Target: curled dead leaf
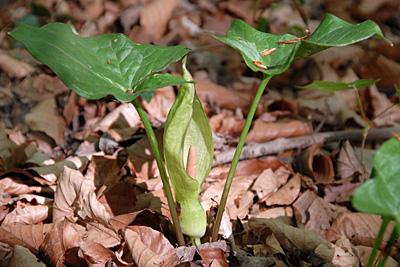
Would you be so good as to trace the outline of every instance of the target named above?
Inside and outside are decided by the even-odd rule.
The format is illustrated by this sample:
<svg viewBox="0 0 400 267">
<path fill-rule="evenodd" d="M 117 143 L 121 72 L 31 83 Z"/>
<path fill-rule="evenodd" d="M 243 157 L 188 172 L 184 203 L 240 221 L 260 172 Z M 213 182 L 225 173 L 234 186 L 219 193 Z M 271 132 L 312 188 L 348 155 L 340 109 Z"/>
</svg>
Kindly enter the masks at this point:
<svg viewBox="0 0 400 267">
<path fill-rule="evenodd" d="M 76 224 L 73 224 L 67 221 L 62 221 L 54 224 L 52 229 L 47 233 L 42 244 L 39 249 L 48 264 L 54 266 L 63 266 L 65 263 L 65 259 L 64 255 L 66 251 L 74 247 L 79 247 L 80 241 L 82 237 L 84 232 L 84 228 Z"/>
<path fill-rule="evenodd" d="M 34 68 L 30 65 L 27 63 L 18 60 L 2 52 L 0 54 L 0 69 L 4 71 L 9 77 L 14 78 L 14 77 L 19 78 L 23 78 L 33 73 L 34 72 Z"/>
<path fill-rule="evenodd" d="M 304 170 L 306 174 L 315 179 L 316 183 L 328 184 L 333 182 L 334 174 L 333 164 L 331 158 L 323 151 L 319 145 L 313 145 L 305 150 L 301 157 L 301 163 Z"/>
<path fill-rule="evenodd" d="M 268 196 L 265 201 L 268 206 L 277 205 L 289 205 L 293 203 L 298 196 L 300 191 L 301 183 L 301 178 L 299 174 L 297 174 L 293 177 L 284 185 L 277 191 Z"/>
<path fill-rule="evenodd" d="M 143 8 L 140 15 L 140 22 L 143 28 L 143 31 L 150 36 L 152 42 L 159 42 L 163 36 L 167 29 L 167 26 L 173 12 L 176 7 L 178 2 L 175 0 L 154 0 L 147 3 Z"/>
<path fill-rule="evenodd" d="M 228 267 L 228 263 L 223 250 L 218 248 L 203 248 L 199 250 L 199 253 L 202 259 L 203 266 L 206 267 Z"/>
<path fill-rule="evenodd" d="M 173 263 L 178 260 L 177 256 L 173 247 L 165 237 L 159 232 L 149 227 L 143 226 L 130 226 L 126 228 L 124 234 L 125 240 L 135 264 L 139 267 L 169 266 L 173 266 Z"/>
<path fill-rule="evenodd" d="M 52 138 L 59 145 L 64 145 L 64 131 L 66 127 L 66 123 L 58 113 L 56 103 L 53 97 L 40 102 L 37 106 L 32 109 L 30 113 L 25 116 L 25 120 L 29 127 L 33 130 L 40 131 L 45 133 Z"/>
<path fill-rule="evenodd" d="M 31 225 L 43 222 L 48 216 L 49 214 L 49 207 L 45 205 L 37 205 L 33 206 L 29 205 L 25 205 L 21 204 L 23 205 L 17 205 L 17 206 L 12 212 L 8 213 L 3 222 L 2 225 L 8 225 L 16 223 L 29 224 Z"/>
<path fill-rule="evenodd" d="M 111 216 L 106 209 L 97 199 L 95 191 L 95 187 L 93 181 L 84 177 L 79 171 L 65 167 L 63 173 L 58 182 L 57 188 L 55 193 L 55 197 L 53 209 L 53 221 L 63 220 L 65 217 L 72 218 L 77 214 L 83 219 L 87 217 L 97 220 L 107 225 Z"/>
<path fill-rule="evenodd" d="M 251 102 L 251 96 L 249 95 L 241 94 L 235 91 L 230 90 L 207 79 L 196 79 L 196 92 L 201 100 L 206 103 L 212 100 L 218 106 L 222 108 L 231 109 L 241 108 L 243 110 L 248 108 Z"/>
<path fill-rule="evenodd" d="M 1 226 L 2 230 L 0 232 L 4 230 L 11 234 L 16 238 L 29 245 L 25 247 L 28 247 L 32 252 L 36 252 L 39 248 L 44 240 L 46 234 L 52 229 L 53 225 L 51 224 L 39 224 L 29 225 L 14 223 L 15 224 L 3 225 Z M 0 239 L 1 242 L 6 242 L 8 240 Z M 4 237 L 7 235 L 2 233 L 1 236 Z M 12 241 L 10 244 L 15 245 Z"/>
<path fill-rule="evenodd" d="M 259 143 L 264 142 L 282 137 L 291 137 L 307 135 L 312 133 L 312 128 L 309 123 L 301 121 L 295 120 L 287 122 L 264 122 L 260 120 L 256 120 L 253 125 L 253 127 L 250 131 L 246 139 L 247 142 L 257 142 Z"/>
</svg>

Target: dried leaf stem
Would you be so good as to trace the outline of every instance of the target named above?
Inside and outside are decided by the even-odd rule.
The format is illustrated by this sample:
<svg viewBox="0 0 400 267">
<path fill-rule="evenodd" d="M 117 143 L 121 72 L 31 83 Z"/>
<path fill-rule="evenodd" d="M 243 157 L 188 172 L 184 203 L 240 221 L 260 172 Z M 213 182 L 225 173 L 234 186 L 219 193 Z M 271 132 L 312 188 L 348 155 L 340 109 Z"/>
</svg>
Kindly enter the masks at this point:
<svg viewBox="0 0 400 267">
<path fill-rule="evenodd" d="M 241 133 L 238 144 L 235 151 L 232 162 L 225 184 L 224 188 L 219 205 L 218 209 L 215 223 L 213 227 L 212 236 L 212 241 L 214 242 L 218 240 L 218 235 L 221 222 L 223 214 L 225 210 L 226 204 L 233 179 L 241 153 L 245 143 L 245 140 L 249 131 L 251 124 L 259 102 L 268 83 L 272 76 L 265 75 L 260 85 L 252 102 L 248 115 L 246 119 L 244 128 Z"/>
<path fill-rule="evenodd" d="M 177 238 L 178 243 L 181 247 L 185 245 L 183 234 L 180 226 L 178 217 L 176 207 L 168 177 L 166 171 L 164 163 L 155 134 L 147 114 L 143 108 L 139 100 L 135 99 L 133 103 L 144 125 L 149 142 L 158 167 L 163 185 L 164 190 L 168 203 L 169 208 L 173 223 Z"/>
</svg>

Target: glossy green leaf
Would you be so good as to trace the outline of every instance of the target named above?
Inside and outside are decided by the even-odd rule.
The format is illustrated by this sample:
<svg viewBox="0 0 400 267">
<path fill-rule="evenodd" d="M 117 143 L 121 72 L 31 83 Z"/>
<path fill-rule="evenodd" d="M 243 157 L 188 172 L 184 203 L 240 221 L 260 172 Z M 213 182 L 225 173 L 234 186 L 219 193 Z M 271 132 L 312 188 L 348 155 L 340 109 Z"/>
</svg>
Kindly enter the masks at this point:
<svg viewBox="0 0 400 267">
<path fill-rule="evenodd" d="M 141 90 L 147 91 L 168 85 L 181 84 L 183 80 L 170 75 L 154 76 L 154 74 L 163 70 L 170 64 L 179 60 L 190 51 L 182 46 L 164 47 L 152 45 L 134 43 L 126 36 L 122 34 L 105 34 L 92 37 L 81 37 L 73 33 L 70 25 L 59 23 L 51 23 L 40 28 L 22 24 L 18 25 L 10 34 L 14 38 L 24 44 L 30 53 L 37 59 L 50 67 L 68 87 L 74 90 L 80 95 L 90 99 L 97 99 L 111 95 L 122 101 L 131 101 L 141 94 Z"/>
<path fill-rule="evenodd" d="M 388 216 L 396 220 L 396 226 L 400 234 L 400 152 L 400 141 L 395 138 L 393 138 L 383 144 L 374 156 L 373 163 L 373 169 L 372 178 L 360 186 L 356 191 L 351 202 L 355 208 L 360 211 Z"/>
<path fill-rule="evenodd" d="M 362 79 L 349 83 L 330 81 L 317 80 L 307 85 L 303 86 L 298 86 L 299 88 L 306 89 L 311 89 L 329 92 L 333 92 L 338 91 L 354 89 L 365 88 L 370 86 L 376 83 L 376 81 L 374 80 L 365 79 Z"/>
<path fill-rule="evenodd" d="M 331 47 L 349 45 L 364 40 L 373 36 L 384 37 L 378 25 L 369 20 L 359 24 L 351 24 L 331 14 L 327 14 L 324 18 L 319 26 L 309 38 L 292 43 L 287 44 L 278 42 L 296 39 L 296 36 L 289 34 L 280 35 L 260 32 L 244 22 L 240 20 L 233 20 L 230 28 L 225 36 L 214 35 L 214 37 L 237 50 L 241 53 L 248 67 L 254 71 L 260 71 L 271 76 L 277 75 L 282 73 L 292 64 L 295 59 L 306 57 Z M 261 51 L 272 48 L 278 49 L 273 53 L 266 56 L 262 56 Z M 254 63 L 259 61 L 261 64 Z"/>
<path fill-rule="evenodd" d="M 164 131 L 164 153 L 166 165 L 176 196 L 176 200 L 180 205 L 181 210 L 180 219 L 182 231 L 189 236 L 198 238 L 204 235 L 206 228 L 206 215 L 199 201 L 200 186 L 209 173 L 211 169 L 213 158 L 213 149 L 212 132 L 209 124 L 208 119 L 196 94 L 194 84 L 192 83 L 185 83 L 181 88 L 174 104 L 169 112 Z M 195 176 L 191 177 L 186 171 L 189 150 L 192 145 L 195 151 L 196 157 Z M 183 77 L 188 81 L 192 81 L 192 77 L 183 64 Z"/>
</svg>

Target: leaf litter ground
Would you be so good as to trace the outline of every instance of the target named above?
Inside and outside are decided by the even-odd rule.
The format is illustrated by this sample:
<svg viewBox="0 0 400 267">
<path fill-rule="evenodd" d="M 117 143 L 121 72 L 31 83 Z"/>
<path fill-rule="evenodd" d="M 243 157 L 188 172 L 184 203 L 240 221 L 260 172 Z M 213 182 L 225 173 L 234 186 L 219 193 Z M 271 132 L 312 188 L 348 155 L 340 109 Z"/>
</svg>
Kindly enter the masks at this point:
<svg viewBox="0 0 400 267">
<path fill-rule="evenodd" d="M 326 51 L 308 60 L 300 61 L 284 74 L 272 80 L 268 93 L 263 96 L 247 141 L 243 160 L 239 163 L 220 232 L 222 241 L 208 244 L 207 235 L 201 247 L 177 247 L 160 178 L 138 115 L 131 104 L 118 104 L 110 98 L 99 101 L 90 101 L 75 95 L 46 67 L 39 64 L 5 34 L 16 22 L 29 21 L 35 25 L 70 19 L 81 35 L 122 32 L 138 43 L 181 44 L 193 49 L 188 64 L 196 82 L 196 89 L 209 118 L 214 135 L 215 157 L 214 166 L 202 189 L 201 202 L 208 214 L 214 217 L 235 145 L 260 77 L 251 75 L 237 53 L 207 36 L 204 31 L 224 34 L 233 18 L 239 18 L 254 26 L 261 19 L 267 19 L 272 33 L 295 32 L 297 26 L 304 27 L 301 12 L 308 16 L 311 30 L 324 12 L 331 12 L 349 21 L 372 19 L 384 27 L 385 35 L 397 45 L 400 41 L 396 19 L 399 4 L 395 1 L 361 1 L 352 4 L 318 0 L 321 5 L 304 4 L 300 12 L 287 2 L 278 3 L 272 9 L 268 2 L 240 1 L 233 0 L 216 3 L 201 1 L 154 0 L 141 3 L 134 1 L 62 1 L 56 5 L 48 0 L 42 1 L 10 3 L 1 10 L 0 93 L 1 138 L 0 155 L 0 221 L 1 263 L 7 266 L 85 266 L 90 265 L 105 266 L 111 263 L 115 266 L 170 266 L 187 263 L 207 266 L 320 266 L 331 262 L 335 266 L 360 266 L 366 262 L 381 221 L 379 216 L 355 212 L 348 199 L 357 187 L 369 177 L 374 153 L 384 139 L 399 131 L 400 113 L 394 88 L 400 84 L 400 54 L 397 47 L 391 48 L 384 41 L 373 40 L 341 49 Z M 150 102 L 142 101 L 161 140 L 164 122 L 176 95 L 175 87 L 166 87 L 155 93 Z M 352 90 L 333 93 L 297 89 L 318 79 L 349 83 L 362 79 L 379 79 L 376 85 L 370 85 L 356 93 Z M 398 266 L 400 244 L 396 243 L 387 266 Z M 363 148 L 362 131 L 367 121 L 374 126 Z M 176 65 L 168 70 L 173 74 L 181 72 Z M 393 226 L 389 225 L 386 241 Z"/>
</svg>

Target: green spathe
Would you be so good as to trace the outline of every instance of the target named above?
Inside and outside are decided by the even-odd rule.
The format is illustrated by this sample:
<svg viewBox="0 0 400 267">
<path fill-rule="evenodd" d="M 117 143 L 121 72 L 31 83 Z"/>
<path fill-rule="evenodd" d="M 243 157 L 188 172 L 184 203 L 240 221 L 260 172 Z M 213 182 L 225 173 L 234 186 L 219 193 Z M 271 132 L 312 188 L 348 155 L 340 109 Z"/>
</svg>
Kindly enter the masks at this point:
<svg viewBox="0 0 400 267">
<path fill-rule="evenodd" d="M 154 74 L 163 70 L 170 64 L 179 60 L 190 51 L 186 47 L 180 46 L 164 47 L 160 46 L 134 43 L 126 36 L 122 34 L 104 34 L 91 37 L 84 37 L 74 34 L 70 25 L 59 23 L 51 23 L 39 28 L 25 24 L 20 24 L 9 34 L 14 38 L 24 44 L 31 54 L 40 61 L 49 66 L 66 85 L 80 95 L 90 99 L 98 99 L 111 94 L 120 101 L 131 101 L 144 92 L 169 85 L 181 84 L 185 82 L 182 78 L 167 74 Z"/>
<path fill-rule="evenodd" d="M 200 203 L 199 196 L 201 185 L 210 172 L 213 159 L 213 149 L 212 132 L 207 117 L 195 92 L 194 83 L 187 83 L 182 85 L 176 100 L 170 111 L 165 125 L 164 136 L 164 153 L 166 165 L 176 196 L 176 200 L 180 204 L 181 212 L 180 220 L 183 233 L 195 238 L 200 238 L 205 234 L 207 221 L 205 212 Z M 187 160 L 190 147 L 194 147 L 196 158 L 195 174 L 193 178 L 187 173 L 186 168 Z M 183 77 L 188 82 L 192 81 L 192 77 L 183 64 Z"/>
</svg>

